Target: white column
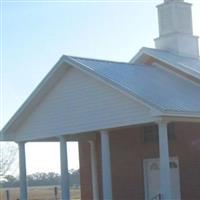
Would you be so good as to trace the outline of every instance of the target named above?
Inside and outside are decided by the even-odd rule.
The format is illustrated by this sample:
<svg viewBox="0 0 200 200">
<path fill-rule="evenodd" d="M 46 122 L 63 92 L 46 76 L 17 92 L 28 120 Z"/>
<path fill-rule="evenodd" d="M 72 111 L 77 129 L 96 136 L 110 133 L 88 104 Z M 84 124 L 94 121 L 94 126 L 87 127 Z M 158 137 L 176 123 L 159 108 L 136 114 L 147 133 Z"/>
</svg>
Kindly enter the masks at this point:
<svg viewBox="0 0 200 200">
<path fill-rule="evenodd" d="M 94 141 L 89 141 L 90 147 L 90 152 L 91 164 L 92 180 L 92 186 L 93 196 L 93 200 L 99 200 L 99 196 L 98 181 L 97 166 L 96 150 L 96 149 Z"/>
<path fill-rule="evenodd" d="M 26 167 L 26 159 L 25 148 L 25 144 L 24 142 L 20 142 L 18 143 L 19 153 L 19 164 L 20 180 L 20 200 L 28 200 L 27 185 Z"/>
<path fill-rule="evenodd" d="M 167 200 L 171 199 L 171 187 L 170 168 L 169 164 L 170 160 L 169 157 L 168 140 L 167 123 L 163 121 L 162 121 L 158 123 L 159 135 L 159 142 L 160 160 L 160 184 L 162 199 Z"/>
<path fill-rule="evenodd" d="M 70 192 L 69 183 L 68 166 L 67 149 L 67 144 L 66 140 L 64 136 L 61 136 L 60 139 L 60 160 L 61 176 L 61 194 L 62 200 L 70 200 Z"/>
<path fill-rule="evenodd" d="M 112 200 L 112 187 L 111 172 L 111 168 L 110 151 L 109 136 L 107 131 L 102 131 L 100 132 L 101 136 L 101 145 L 102 163 L 102 170 L 103 188 L 103 200 Z"/>
</svg>

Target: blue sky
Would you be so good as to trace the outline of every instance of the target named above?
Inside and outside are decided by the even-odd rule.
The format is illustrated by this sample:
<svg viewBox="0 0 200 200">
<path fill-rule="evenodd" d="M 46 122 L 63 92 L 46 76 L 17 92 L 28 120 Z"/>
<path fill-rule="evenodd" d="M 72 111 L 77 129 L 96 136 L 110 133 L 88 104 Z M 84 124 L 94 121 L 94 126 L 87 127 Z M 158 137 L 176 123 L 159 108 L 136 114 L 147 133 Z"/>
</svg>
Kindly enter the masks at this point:
<svg viewBox="0 0 200 200">
<path fill-rule="evenodd" d="M 1 43 L 2 51 L 2 86 L 3 90 L 1 100 L 3 103 L 1 110 L 3 117 L 0 121 L 0 128 L 4 125 L 20 106 L 63 54 L 120 61 L 129 61 L 142 46 L 154 47 L 153 39 L 158 36 L 157 13 L 155 6 L 162 2 L 162 0 L 155 0 L 109 1 L 105 2 L 95 1 L 55 1 L 50 2 L 17 1 L 11 1 L 7 0 L 2 2 L 2 16 L 1 33 L 2 39 Z M 46 171 L 58 170 L 59 166 L 58 151 L 58 145 L 45 144 L 47 150 L 41 157 L 35 156 L 37 153 L 34 148 L 43 149 L 39 144 L 27 144 L 28 172 L 41 171 L 48 170 Z M 198 24 L 200 9 L 200 0 L 188 0 L 187 2 L 193 3 L 194 33 L 200 37 L 200 24 Z M 77 146 L 73 143 L 69 148 L 71 159 L 70 168 L 78 168 L 77 157 Z M 54 147 L 55 160 L 52 160 L 51 156 L 46 156 L 51 148 Z M 58 163 L 50 169 L 43 163 L 51 163 Z M 39 166 L 32 163 L 41 163 Z M 76 152 L 74 156 L 71 151 Z"/>
</svg>

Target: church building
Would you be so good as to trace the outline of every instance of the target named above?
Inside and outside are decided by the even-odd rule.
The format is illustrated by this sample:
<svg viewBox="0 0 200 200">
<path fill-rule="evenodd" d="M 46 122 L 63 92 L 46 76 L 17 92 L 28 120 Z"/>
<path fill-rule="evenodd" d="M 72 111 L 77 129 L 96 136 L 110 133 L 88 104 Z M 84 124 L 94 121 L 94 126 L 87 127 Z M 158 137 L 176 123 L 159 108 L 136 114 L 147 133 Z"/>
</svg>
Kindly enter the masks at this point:
<svg viewBox="0 0 200 200">
<path fill-rule="evenodd" d="M 26 173 L 26 161 L 25 144 L 29 142 L 43 141 L 60 142 L 61 182 L 62 200 L 70 200 L 68 166 L 67 149 L 67 141 L 77 141 L 79 145 L 81 192 L 81 200 L 200 200 L 200 63 L 198 41 L 198 37 L 193 35 L 191 5 L 183 0 L 163 0 L 162 4 L 158 5 L 159 36 L 155 40 L 155 49 L 142 47 L 130 62 L 119 62 L 75 57 L 63 55 L 60 59 L 18 111 L 5 126 L 2 131 L 4 141 L 14 141 L 18 143 L 19 149 L 20 173 L 20 200 L 28 200 Z"/>
</svg>

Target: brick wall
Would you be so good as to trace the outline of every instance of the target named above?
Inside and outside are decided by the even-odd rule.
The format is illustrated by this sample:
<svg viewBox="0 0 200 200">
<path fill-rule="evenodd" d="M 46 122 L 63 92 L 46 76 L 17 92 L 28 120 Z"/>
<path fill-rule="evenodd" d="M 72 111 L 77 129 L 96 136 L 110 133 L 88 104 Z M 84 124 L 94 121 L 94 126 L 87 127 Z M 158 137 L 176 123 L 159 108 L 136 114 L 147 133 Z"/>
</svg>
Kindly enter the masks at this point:
<svg viewBox="0 0 200 200">
<path fill-rule="evenodd" d="M 79 142 L 79 153 L 80 171 L 80 175 L 81 193 L 81 199 L 86 200 L 91 200 L 92 198 L 92 192 L 91 175 L 91 168 L 90 161 L 91 163 L 90 156 L 90 147 L 88 142 Z"/>
<path fill-rule="evenodd" d="M 200 126 L 199 124 L 179 123 L 175 125 L 175 131 L 177 134 L 177 140 L 176 144 L 177 148 L 176 150 L 179 158 L 181 186 L 181 191 L 182 199 L 185 200 L 199 200 L 200 198 Z"/>
<path fill-rule="evenodd" d="M 110 132 L 111 163 L 112 171 L 113 195 L 113 200 L 140 200 L 144 199 L 144 185 L 143 164 L 143 160 L 147 158 L 157 158 L 159 154 L 158 142 L 154 142 L 144 143 L 142 136 L 142 127 L 136 127 L 132 128 L 126 128 Z M 180 168 L 181 195 L 183 200 L 200 200 L 200 124 L 184 123 L 176 123 L 173 130 L 175 133 L 175 139 L 170 141 L 169 147 L 170 149 L 170 156 L 178 156 Z M 89 143 L 79 143 L 80 153 L 81 191 L 82 200 L 91 200 L 92 198 L 91 178 L 89 145 Z M 95 141 L 97 146 L 98 168 L 100 194 L 102 200 L 101 164 L 100 143 L 99 135 L 98 134 Z"/>
</svg>

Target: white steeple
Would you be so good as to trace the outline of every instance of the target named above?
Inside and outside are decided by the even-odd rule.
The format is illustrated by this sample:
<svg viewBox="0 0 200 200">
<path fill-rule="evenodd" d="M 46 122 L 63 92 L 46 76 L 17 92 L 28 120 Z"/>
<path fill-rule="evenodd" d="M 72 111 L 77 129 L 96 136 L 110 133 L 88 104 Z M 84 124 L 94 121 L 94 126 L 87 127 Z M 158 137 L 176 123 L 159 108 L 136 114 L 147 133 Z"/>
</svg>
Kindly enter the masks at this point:
<svg viewBox="0 0 200 200">
<path fill-rule="evenodd" d="M 159 32 L 159 37 L 155 39 L 155 44 L 156 48 L 166 50 L 168 50 L 177 54 L 190 57 L 198 57 L 199 55 L 198 42 L 198 37 L 197 37 L 193 35 L 192 20 L 192 15 L 191 4 L 184 2 L 184 0 L 164 0 L 163 4 L 157 6 L 158 10 Z"/>
</svg>

